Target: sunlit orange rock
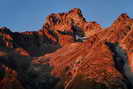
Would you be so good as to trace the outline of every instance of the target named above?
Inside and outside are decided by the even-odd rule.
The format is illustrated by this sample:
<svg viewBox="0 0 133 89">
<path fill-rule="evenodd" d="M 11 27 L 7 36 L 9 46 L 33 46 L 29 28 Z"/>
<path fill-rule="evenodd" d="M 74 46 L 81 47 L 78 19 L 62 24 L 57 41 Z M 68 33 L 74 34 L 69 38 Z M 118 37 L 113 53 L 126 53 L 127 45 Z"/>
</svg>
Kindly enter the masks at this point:
<svg viewBox="0 0 133 89">
<path fill-rule="evenodd" d="M 124 55 L 116 56 L 116 52 L 113 51 L 121 49 L 112 49 L 105 43 L 110 43 L 119 45 L 124 51 L 128 58 L 123 60 L 122 61 L 126 62 L 131 71 L 128 72 L 133 72 L 133 45 L 132 47 L 133 41 L 133 19 L 126 14 L 121 14 L 113 23 L 113 24 L 106 28 L 100 27 L 102 26 L 94 21 L 89 22 L 85 20 L 80 9 L 75 8 L 65 13 L 55 13 L 51 14 L 47 17 L 45 22 L 42 27 L 42 28 L 37 31 L 27 32 L 13 32 L 8 29 L 9 28 L 3 27 L 0 28 L 0 47 L 4 49 L 9 48 L 17 53 L 20 57 L 25 56 L 32 58 L 32 63 L 38 65 L 49 64 L 47 65 L 53 68 L 50 72 L 46 73 L 60 79 L 57 83 L 52 89 L 109 89 L 131 89 L 132 84 L 129 80 L 126 74 L 120 71 L 124 71 L 123 65 L 119 65 L 122 66 L 123 70 L 119 70 L 116 66 L 116 59 Z M 5 86 L 4 89 L 8 86 L 15 89 L 13 85 L 17 85 L 18 89 L 23 89 L 23 88 L 20 82 L 17 78 L 18 74 L 16 70 L 11 69 L 4 65 L 5 70 L 7 75 L 8 74 L 12 76 L 9 78 L 5 77 L 0 84 L 2 87 L 1 83 Z M 6 56 L 10 53 L 0 50 L 0 56 Z M 37 89 L 42 89 L 41 87 Z"/>
</svg>

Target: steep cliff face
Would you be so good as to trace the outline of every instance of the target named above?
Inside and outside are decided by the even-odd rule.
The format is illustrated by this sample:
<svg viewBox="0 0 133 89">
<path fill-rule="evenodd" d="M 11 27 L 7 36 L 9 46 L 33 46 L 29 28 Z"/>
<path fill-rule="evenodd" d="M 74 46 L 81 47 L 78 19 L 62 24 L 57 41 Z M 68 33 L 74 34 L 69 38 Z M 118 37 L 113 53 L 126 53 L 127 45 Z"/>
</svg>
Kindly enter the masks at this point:
<svg viewBox="0 0 133 89">
<path fill-rule="evenodd" d="M 1 78 L 1 84 L 9 84 L 7 85 L 0 85 L 4 89 L 12 89 L 10 88 L 19 89 L 12 86 L 8 85 L 15 85 L 22 88 L 27 89 L 45 89 L 43 88 L 50 89 L 132 89 L 133 83 L 132 79 L 133 77 L 133 53 L 132 49 L 133 37 L 133 19 L 126 14 L 122 14 L 115 20 L 111 26 L 103 29 L 100 25 L 95 22 L 90 22 L 86 21 L 82 14 L 81 9 L 75 8 L 65 13 L 55 13 L 48 16 L 42 28 L 37 31 L 29 32 L 13 32 L 5 27 L 0 27 L 0 47 L 1 45 L 0 54 L 0 59 L 1 69 L 4 77 Z M 13 82 L 8 81 L 8 77 L 3 74 L 10 74 Z M 9 70 L 14 71 L 9 73 Z M 6 72 L 3 71 L 6 70 Z"/>
<path fill-rule="evenodd" d="M 60 45 L 49 38 L 44 34 L 41 32 L 21 32 L 23 33 L 15 32 L 11 32 L 8 28 L 4 27 L 2 27 L 1 29 L 0 27 L 1 37 L 1 46 L 11 48 L 18 50 L 22 52 L 22 51 L 26 54 L 32 56 L 39 56 L 44 54 L 47 53 L 51 52 L 57 49 L 58 48 L 60 48 Z M 25 49 L 25 53 L 24 51 Z M 52 49 L 49 49 L 50 48 Z"/>
<path fill-rule="evenodd" d="M 5 27 L 1 27 L 0 29 L 1 39 L 1 45 L 5 47 L 14 48 L 23 48 L 23 50 L 27 51 L 27 55 L 28 54 L 31 56 L 40 56 L 47 53 L 52 52 L 61 47 L 67 44 L 73 43 L 77 41 L 80 41 L 80 37 L 88 37 L 96 33 L 97 32 L 101 31 L 101 26 L 95 22 L 87 22 L 83 16 L 80 9 L 75 8 L 66 13 L 52 14 L 47 17 L 45 22 L 43 26 L 40 30 L 31 32 L 13 32 L 9 29 Z"/>
</svg>

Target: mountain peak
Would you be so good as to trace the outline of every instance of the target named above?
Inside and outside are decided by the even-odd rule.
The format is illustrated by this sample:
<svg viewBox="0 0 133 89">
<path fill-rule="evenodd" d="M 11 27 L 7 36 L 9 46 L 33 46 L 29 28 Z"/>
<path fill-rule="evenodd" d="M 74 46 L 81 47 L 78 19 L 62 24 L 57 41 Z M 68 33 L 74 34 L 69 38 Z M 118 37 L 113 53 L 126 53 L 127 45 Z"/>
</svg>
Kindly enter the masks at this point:
<svg viewBox="0 0 133 89">
<path fill-rule="evenodd" d="M 119 16 L 118 17 L 114 22 L 113 25 L 118 23 L 127 21 L 131 19 L 128 15 L 127 13 L 123 13 Z"/>
<path fill-rule="evenodd" d="M 0 32 L 4 33 L 8 33 L 6 34 L 11 33 L 10 29 L 4 26 L 2 27 L 0 27 Z"/>
<path fill-rule="evenodd" d="M 80 9 L 78 8 L 74 8 L 70 10 L 69 13 L 77 14 L 81 16 L 82 16 L 82 13 Z"/>
<path fill-rule="evenodd" d="M 117 18 L 120 20 L 125 20 L 130 18 L 127 13 L 123 13 Z"/>
<path fill-rule="evenodd" d="M 82 14 L 81 10 L 78 8 L 74 8 L 70 10 L 71 11 L 60 13 L 53 13 L 49 15 L 46 19 L 45 24 L 44 23 L 43 27 L 48 28 L 52 25 L 67 24 L 67 25 L 70 24 L 74 24 L 72 23 L 77 24 L 78 24 L 85 21 L 85 19 Z"/>
<path fill-rule="evenodd" d="M 23 89 L 81 89 L 119 89 L 132 89 L 131 83 L 132 84 L 133 74 L 130 79 L 130 75 L 131 71 L 126 71 L 125 68 L 132 69 L 132 64 L 128 64 L 128 62 L 133 63 L 133 46 L 132 48 L 133 40 L 133 20 L 125 13 L 121 14 L 118 18 L 113 25 L 107 28 L 103 28 L 98 24 L 94 21 L 87 22 L 84 18 L 80 9 L 78 8 L 74 8 L 69 11 L 64 13 L 56 13 L 50 14 L 47 18 L 43 28 L 37 31 L 27 32 L 12 32 L 6 27 L 0 27 L 0 66 L 5 64 L 4 68 L 7 69 L 12 68 L 11 71 L 15 71 L 16 73 L 15 75 L 10 72 L 12 76 L 6 80 L 6 76 L 2 77 L 0 75 L 0 89 L 6 89 L 9 85 L 13 86 L 16 81 L 20 82 L 24 88 L 20 88 Z M 19 84 L 18 87 L 14 86 L 7 89 L 15 88 L 19 89 Z M 5 75 L 10 74 L 5 71 Z M 10 82 L 11 79 L 14 79 L 14 81 Z M 6 53 L 8 55 L 2 55 Z M 0 71 L 1 74 L 1 68 Z"/>
</svg>

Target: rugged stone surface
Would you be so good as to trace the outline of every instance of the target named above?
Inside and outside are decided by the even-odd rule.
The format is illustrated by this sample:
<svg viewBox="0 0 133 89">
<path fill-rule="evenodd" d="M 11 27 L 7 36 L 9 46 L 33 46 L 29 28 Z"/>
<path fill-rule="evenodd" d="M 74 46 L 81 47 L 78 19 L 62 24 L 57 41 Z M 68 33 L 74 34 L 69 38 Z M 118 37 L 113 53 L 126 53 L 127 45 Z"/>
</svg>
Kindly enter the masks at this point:
<svg viewBox="0 0 133 89">
<path fill-rule="evenodd" d="M 59 14 L 54 13 L 48 16 L 42 28 L 37 31 L 29 32 L 13 32 L 9 29 L 5 27 L 0 27 L 0 65 L 1 63 L 0 71 L 1 75 L 0 80 L 0 88 L 3 89 L 19 89 L 17 88 L 24 89 L 133 89 L 133 46 L 132 48 L 133 41 L 133 19 L 128 16 L 128 15 L 124 13 L 119 16 L 113 23 L 110 27 L 103 28 L 98 24 L 95 21 L 91 22 L 86 21 L 82 14 L 81 9 L 75 8 L 65 13 L 57 13 Z M 7 75 L 11 76 L 9 79 Z"/>
</svg>

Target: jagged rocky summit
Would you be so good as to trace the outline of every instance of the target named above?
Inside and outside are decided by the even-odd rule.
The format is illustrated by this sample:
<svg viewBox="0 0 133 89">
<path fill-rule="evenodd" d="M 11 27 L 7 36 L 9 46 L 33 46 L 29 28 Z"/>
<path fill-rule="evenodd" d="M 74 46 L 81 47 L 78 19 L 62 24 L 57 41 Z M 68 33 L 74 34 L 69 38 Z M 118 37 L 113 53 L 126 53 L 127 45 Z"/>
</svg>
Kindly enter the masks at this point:
<svg viewBox="0 0 133 89">
<path fill-rule="evenodd" d="M 0 89 L 60 89 L 133 89 L 133 45 L 132 47 L 133 41 L 133 19 L 128 16 L 127 14 L 123 13 L 115 20 L 111 26 L 104 28 L 100 25 L 94 21 L 92 22 L 86 21 L 82 14 L 81 9 L 75 8 L 65 13 L 54 13 L 48 16 L 46 20 L 41 29 L 36 31 L 28 32 L 12 32 L 9 28 L 5 27 L 0 27 Z"/>
</svg>

